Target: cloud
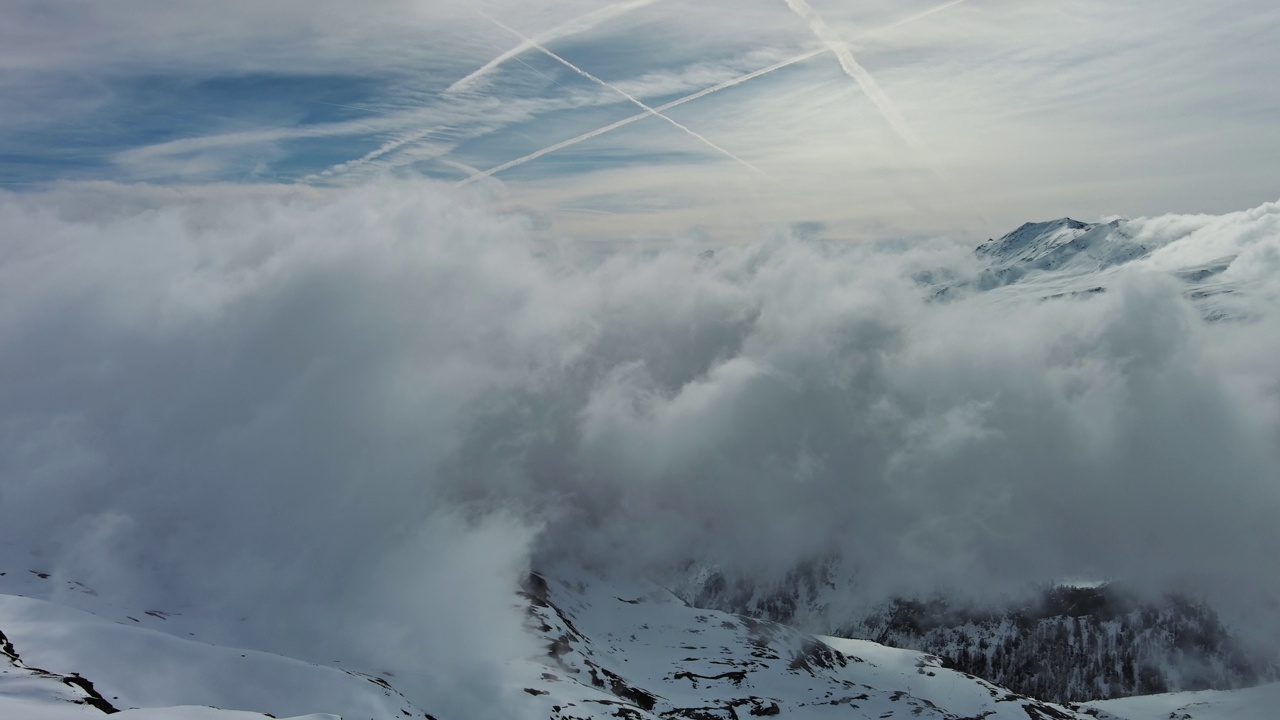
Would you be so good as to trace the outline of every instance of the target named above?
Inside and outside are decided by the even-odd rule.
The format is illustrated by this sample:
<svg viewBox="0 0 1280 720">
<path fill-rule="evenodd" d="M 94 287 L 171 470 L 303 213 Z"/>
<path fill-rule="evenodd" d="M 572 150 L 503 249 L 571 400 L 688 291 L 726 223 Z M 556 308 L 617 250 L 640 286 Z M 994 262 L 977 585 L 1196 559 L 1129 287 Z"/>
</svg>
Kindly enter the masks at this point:
<svg viewBox="0 0 1280 720">
<path fill-rule="evenodd" d="M 338 195 L 298 188 L 222 187 L 171 189 L 100 186 L 0 199 L 1 212 L 13 231 L 4 242 L 2 327 L 5 409 L 2 415 L 5 483 L 0 491 L 5 554 L 40 553 L 47 564 L 129 607 L 167 608 L 207 618 L 217 639 L 328 662 L 336 658 L 369 670 L 396 665 L 419 673 L 398 683 L 426 707 L 471 705 L 469 712 L 506 714 L 500 680 L 510 659 L 534 654 L 511 595 L 527 566 L 536 519 L 452 502 L 439 492 L 437 461 L 456 449 L 465 408 L 493 389 L 500 367 L 472 367 L 434 332 L 450 326 L 471 300 L 442 290 L 472 273 L 495 283 L 522 233 L 520 222 L 465 208 L 420 185 Z M 471 308 L 485 316 L 500 310 L 506 290 Z"/>
<path fill-rule="evenodd" d="M 843 245 L 778 236 L 700 256 L 705 245 L 676 242 L 663 249 L 538 241 L 524 216 L 502 214 L 430 182 L 386 181 L 351 188 L 69 185 L 45 193 L 1 195 L 0 424 L 0 540 L 13 551 L 39 551 L 109 595 L 258 619 L 240 641 L 321 655 L 342 642 L 373 666 L 390 622 L 420 627 L 421 658 L 422 693 L 454 682 L 447 661 L 475 671 L 474 703 L 504 681 L 500 660 L 524 653 L 519 615 L 496 600 L 531 563 L 567 558 L 662 576 L 692 560 L 767 580 L 804 558 L 838 551 L 866 601 L 891 593 L 947 586 L 981 594 L 1062 577 L 1121 577 L 1153 590 L 1189 582 L 1224 600 L 1280 597 L 1274 515 L 1280 508 L 1280 410 L 1277 205 L 1219 217 L 1155 217 L 1132 221 L 1127 230 L 1161 247 L 1148 262 L 1112 276 L 1107 294 L 1043 303 L 1034 293 L 973 295 L 942 304 L 912 278 L 922 270 L 977 271 L 967 250 L 948 243 Z M 1206 323 L 1164 271 L 1194 246 L 1233 256 L 1242 320 Z M 308 631 L 320 617 L 335 633 L 327 639 Z M 475 638 L 458 657 L 459 637 Z"/>
</svg>

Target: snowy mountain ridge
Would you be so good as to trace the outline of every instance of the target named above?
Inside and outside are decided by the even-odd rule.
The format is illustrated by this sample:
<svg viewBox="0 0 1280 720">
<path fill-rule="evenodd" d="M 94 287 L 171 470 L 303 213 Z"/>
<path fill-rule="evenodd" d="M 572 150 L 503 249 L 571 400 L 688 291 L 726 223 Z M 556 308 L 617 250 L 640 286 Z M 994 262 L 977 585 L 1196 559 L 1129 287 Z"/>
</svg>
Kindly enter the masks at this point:
<svg viewBox="0 0 1280 720">
<path fill-rule="evenodd" d="M 732 580 L 720 573 L 705 572 L 679 590 L 691 603 L 849 637 L 867 638 L 888 646 L 909 649 L 945 658 L 952 666 L 1023 694 L 1062 703 L 1174 691 L 1227 690 L 1280 680 L 1280 656 L 1248 652 L 1210 606 L 1179 595 L 1147 600 L 1125 591 L 1122 585 L 1052 586 L 1003 604 L 974 605 L 938 595 L 925 598 L 898 597 L 872 607 L 851 606 L 839 597 L 845 592 L 829 562 L 800 563 L 772 587 Z"/>
<path fill-rule="evenodd" d="M 544 654 L 511 662 L 506 682 L 525 696 L 518 716 L 559 720 L 743 720 L 750 717 L 849 718 L 934 718 L 938 720 L 1147 720 L 1153 708 L 1185 708 L 1187 720 L 1263 717 L 1247 714 L 1274 702 L 1277 686 L 1266 686 L 1241 694 L 1161 696 L 1071 706 L 1042 702 L 952 668 L 937 656 L 861 640 L 811 635 L 776 623 L 687 605 L 665 588 L 641 581 L 608 579 L 579 570 L 560 568 L 554 573 L 531 575 L 516 601 L 524 605 L 529 631 L 543 640 Z M 0 716 L 38 720 L 77 720 L 118 712 L 126 720 L 245 720 L 271 716 L 326 719 L 433 717 L 413 707 L 383 678 L 178 638 L 125 621 L 115 622 L 44 600 L 0 594 L 0 629 L 6 630 L 5 657 L 9 663 L 0 676 Z M 1214 714 L 1219 706 L 1237 714 Z"/>
<path fill-rule="evenodd" d="M 1035 603 L 983 610 L 952 607 L 941 598 L 919 603 L 900 599 L 844 628 L 841 634 L 870 638 L 895 647 L 910 648 L 947 657 L 959 668 L 1033 696 L 1063 702 L 1204 689 L 1236 689 L 1279 679 L 1278 657 L 1262 657 L 1247 651 L 1208 605 L 1175 595 L 1159 601 L 1139 601 L 1110 586 L 1091 588 L 1049 587 Z"/>
<path fill-rule="evenodd" d="M 990 259 L 994 267 L 983 274 L 979 284 L 984 290 L 1012 283 L 1033 272 L 1086 273 L 1111 268 L 1148 255 L 1152 249 L 1130 237 L 1120 219 L 1104 223 L 1085 223 L 1068 218 L 1058 220 L 1026 224 L 1000 238 L 980 245 L 976 250 L 977 255 Z"/>
<path fill-rule="evenodd" d="M 1043 300 L 1082 298 L 1109 291 L 1119 273 L 1130 269 L 1170 276 L 1183 285 L 1183 295 L 1199 309 L 1205 320 L 1243 319 L 1253 315 L 1244 298 L 1258 290 L 1271 274 L 1264 269 L 1274 265 L 1268 247 L 1280 227 L 1280 203 L 1268 203 L 1250 210 L 1219 216 L 1166 216 L 1085 223 L 1071 218 L 1026 223 L 1001 237 L 986 241 L 973 250 L 981 269 L 975 279 L 942 285 L 938 292 L 944 297 L 966 290 L 1020 298 L 1028 294 Z"/>
<path fill-rule="evenodd" d="M 521 716 L 584 720 L 605 717 L 706 720 L 778 715 L 802 717 L 917 717 L 956 720 L 971 718 L 1071 720 L 1084 717 L 1068 709 L 1011 693 L 981 680 L 943 667 L 936 657 L 888 648 L 869 642 L 816 637 L 775 623 L 690 607 L 662 587 L 644 582 L 609 580 L 582 571 L 561 568 L 555 575 L 531 575 L 518 599 L 526 608 L 529 631 L 543 640 L 545 654 L 512 663 L 507 680 L 529 697 L 522 703 Z M 113 621 L 48 600 L 0 594 L 0 629 L 6 633 L 9 665 L 0 679 L 0 714 L 55 720 L 124 711 L 121 717 L 230 720 L 249 710 L 281 716 L 364 718 L 432 717 L 407 702 L 393 687 L 394 671 L 389 679 L 176 637 L 130 620 Z M 25 577 L 3 589 L 40 588 Z M 189 708 L 200 704 L 228 712 Z M 43 583 L 67 582 L 49 576 Z M 84 678 L 68 686 L 64 678 Z"/>
</svg>

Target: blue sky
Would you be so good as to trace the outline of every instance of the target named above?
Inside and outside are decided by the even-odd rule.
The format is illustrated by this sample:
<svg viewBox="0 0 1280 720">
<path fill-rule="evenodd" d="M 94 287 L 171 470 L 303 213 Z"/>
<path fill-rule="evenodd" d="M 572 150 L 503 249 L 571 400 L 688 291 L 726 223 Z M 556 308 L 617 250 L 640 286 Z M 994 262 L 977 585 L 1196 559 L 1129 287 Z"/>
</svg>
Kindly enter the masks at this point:
<svg viewBox="0 0 1280 720">
<path fill-rule="evenodd" d="M 534 214 L 557 233 L 580 237 L 671 237 L 697 230 L 730 240 L 771 228 L 812 222 L 837 239 L 930 234 L 982 239 L 1031 218 L 1231 211 L 1280 197 L 1280 91 L 1271 74 L 1280 64 L 1280 8 L 1258 0 L 1215 3 L 988 0 L 749 1 L 689 3 L 666 0 L 486 2 L 218 2 L 18 0 L 0 11 L 0 185 L 19 191 L 58 182 L 90 180 L 156 184 L 271 183 L 340 186 L 411 174 L 459 183 L 503 206 Z M 600 128 L 721 84 L 726 88 L 591 137 Z M 735 85 L 733 80 L 789 60 L 797 61 Z M 584 135 L 588 138 L 538 156 L 541 151 Z"/>
</svg>

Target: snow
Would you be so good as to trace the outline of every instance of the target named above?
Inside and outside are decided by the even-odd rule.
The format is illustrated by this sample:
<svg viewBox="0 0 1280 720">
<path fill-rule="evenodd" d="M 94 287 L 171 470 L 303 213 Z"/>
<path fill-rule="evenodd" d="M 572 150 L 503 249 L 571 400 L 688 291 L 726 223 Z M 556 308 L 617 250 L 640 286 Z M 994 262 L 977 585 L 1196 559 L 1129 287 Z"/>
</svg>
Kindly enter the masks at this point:
<svg viewBox="0 0 1280 720">
<path fill-rule="evenodd" d="M 1280 682 L 1251 688 L 1231 691 L 1201 691 L 1134 697 L 1088 703 L 1084 707 L 1095 709 L 1122 720 L 1267 720 L 1280 716 Z M 1107 715 L 1100 715 L 1101 720 L 1106 720 Z"/>
<path fill-rule="evenodd" d="M 1120 273 L 1132 270 L 1171 276 L 1186 284 L 1184 293 L 1208 320 L 1249 317 L 1248 304 L 1241 299 L 1246 293 L 1259 294 L 1259 281 L 1274 272 L 1274 243 L 1280 228 L 1280 203 L 1269 203 L 1250 210 L 1218 216 L 1170 215 L 1150 218 L 1112 219 L 1102 223 L 1083 223 L 1069 218 L 1026 224 L 1000 238 L 983 243 L 975 252 L 987 265 L 975 284 L 977 289 L 993 293 L 994 298 L 1021 301 L 1032 295 L 1042 299 L 1083 298 L 1107 291 Z"/>
<path fill-rule="evenodd" d="M 37 599 L 0 594 L 0 628 L 12 644 L 23 665 L 62 675 L 75 673 L 90 680 L 102 697 L 119 709 L 198 705 L 291 717 L 327 713 L 348 718 L 424 717 L 422 713 L 379 679 L 335 668 L 325 667 L 267 653 L 213 645 L 176 637 L 129 622 L 114 622 L 80 610 Z M 64 687 L 59 681 L 46 681 L 42 688 L 33 687 L 37 679 L 26 679 L 26 693 L 18 686 L 0 685 L 0 693 L 8 703 L 36 697 L 59 697 L 52 691 Z M 212 718 L 199 710 L 172 715 L 143 715 L 138 717 Z"/>
<path fill-rule="evenodd" d="M 52 702 L 41 699 L 15 698 L 0 694 L 0 718 L 19 720 L 82 720 L 86 718 L 104 718 L 103 713 L 87 706 Z M 127 710 L 110 716 L 115 720 L 262 720 L 268 716 L 262 713 L 224 710 L 201 706 L 176 706 L 174 707 Z M 330 714 L 311 714 L 282 720 L 342 720 L 339 716 Z"/>
<path fill-rule="evenodd" d="M 122 712 L 116 716 L 122 720 L 261 720 L 265 714 L 239 711 L 230 711 L 200 706 L 179 706 L 167 708 L 137 709 Z M 342 720 L 339 716 L 328 714 L 311 714 L 304 716 L 298 716 L 287 720 Z"/>
<path fill-rule="evenodd" d="M 88 706 L 62 702 L 41 696 L 33 696 L 9 695 L 10 688 L 6 683 L 0 682 L 0 718 L 30 720 L 82 720 L 86 718 L 100 718 L 104 715 L 99 711 Z M 117 717 L 128 717 L 122 714 Z M 255 720 L 261 719 L 261 714 Z"/>
<path fill-rule="evenodd" d="M 1069 710 L 1013 694 L 974 677 L 943 668 L 937 658 L 865 642 L 816 637 L 779 625 L 726 613 L 689 607 L 665 589 L 632 581 L 602 580 L 561 571 L 545 580 L 545 588 L 532 593 L 531 621 L 548 640 L 548 657 L 532 662 L 526 674 L 531 701 L 550 718 L 602 717 L 626 710 L 626 717 L 728 718 L 777 714 L 790 718 L 907 717 L 938 718 L 983 717 L 1025 720 L 1029 717 L 1076 718 Z"/>
<path fill-rule="evenodd" d="M 1280 700 L 1280 684 L 1233 692 L 1187 693 L 1098 702 L 1074 709 L 1022 697 L 971 675 L 946 668 L 938 657 L 884 646 L 870 641 L 811 635 L 777 624 L 689 606 L 663 587 L 636 580 L 607 579 L 573 568 L 557 568 L 554 574 L 532 577 L 521 600 L 527 605 L 528 629 L 546 642 L 544 656 L 512 660 L 508 681 L 525 693 L 528 716 L 565 720 L 614 717 L 642 720 L 659 718 L 724 719 L 774 715 L 798 718 L 961 718 L 1082 720 L 1087 717 L 1128 720 L 1233 720 L 1271 717 Z M 0 594 L 0 628 L 13 650 L 0 677 L 0 717 L 30 720 L 78 720 L 103 714 L 85 702 L 86 692 L 64 680 L 75 672 L 121 712 L 120 720 L 247 720 L 266 716 L 312 720 L 424 717 L 384 680 L 267 653 L 223 647 L 171 635 L 128 620 L 116 621 L 51 601 Z"/>
</svg>

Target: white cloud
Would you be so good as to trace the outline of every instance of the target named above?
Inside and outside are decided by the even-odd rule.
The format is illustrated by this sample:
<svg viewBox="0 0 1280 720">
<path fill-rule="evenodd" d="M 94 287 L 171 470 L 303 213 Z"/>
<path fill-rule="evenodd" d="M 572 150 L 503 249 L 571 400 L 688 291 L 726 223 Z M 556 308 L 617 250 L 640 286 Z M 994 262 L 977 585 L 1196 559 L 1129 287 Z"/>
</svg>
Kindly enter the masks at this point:
<svg viewBox="0 0 1280 720">
<path fill-rule="evenodd" d="M 529 556 L 572 556 L 658 572 L 692 555 L 767 576 L 800 558 L 838 548 L 868 594 L 946 584 L 985 592 L 1065 576 L 1124 577 L 1151 589 L 1191 579 L 1239 599 L 1280 594 L 1274 526 L 1280 470 L 1280 318 L 1274 205 L 1223 217 L 1163 217 L 1134 221 L 1132 228 L 1166 244 L 1149 263 L 1158 266 L 1192 240 L 1237 251 L 1246 321 L 1206 324 L 1168 276 L 1139 267 L 1115 276 L 1109 292 L 1085 301 L 1040 302 L 1034 295 L 977 296 L 942 304 L 909 278 L 919 269 L 972 267 L 964 249 L 940 242 L 901 249 L 802 242 L 779 236 L 698 258 L 702 245 L 676 242 L 661 250 L 537 242 L 522 217 L 498 215 L 428 183 L 381 183 L 352 188 L 68 186 L 45 194 L 3 195 L 0 327 L 4 437 L 0 535 L 7 547 L 65 551 L 66 568 L 94 573 L 102 591 L 254 611 L 266 626 L 255 642 L 307 645 L 293 618 L 307 604 L 350 636 L 368 636 L 369 607 L 391 618 L 411 611 L 425 588 L 446 588 L 421 608 L 426 644 L 451 645 L 451 629 L 429 626 L 443 612 L 462 630 L 490 620 L 495 608 L 480 601 L 512 583 Z M 495 656 L 520 652 L 519 617 L 502 616 L 469 659 L 500 684 Z"/>
</svg>

